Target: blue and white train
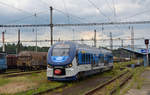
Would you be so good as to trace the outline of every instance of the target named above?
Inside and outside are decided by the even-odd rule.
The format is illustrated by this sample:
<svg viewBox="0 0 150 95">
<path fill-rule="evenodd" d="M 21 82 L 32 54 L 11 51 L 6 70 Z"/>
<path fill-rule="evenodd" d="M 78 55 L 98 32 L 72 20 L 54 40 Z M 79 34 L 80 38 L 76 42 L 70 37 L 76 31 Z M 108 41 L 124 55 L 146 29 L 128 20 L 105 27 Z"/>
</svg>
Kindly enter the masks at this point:
<svg viewBox="0 0 150 95">
<path fill-rule="evenodd" d="M 47 61 L 48 66 L 47 67 L 47 76 L 48 80 L 56 80 L 60 81 L 67 80 L 76 80 L 80 78 L 81 77 L 90 75 L 101 72 L 105 70 L 112 69 L 113 65 L 113 57 L 111 51 L 109 51 L 105 49 L 98 49 L 94 47 L 91 47 L 87 45 L 83 44 L 79 44 L 72 42 L 58 42 L 51 47 L 48 52 Z"/>
</svg>

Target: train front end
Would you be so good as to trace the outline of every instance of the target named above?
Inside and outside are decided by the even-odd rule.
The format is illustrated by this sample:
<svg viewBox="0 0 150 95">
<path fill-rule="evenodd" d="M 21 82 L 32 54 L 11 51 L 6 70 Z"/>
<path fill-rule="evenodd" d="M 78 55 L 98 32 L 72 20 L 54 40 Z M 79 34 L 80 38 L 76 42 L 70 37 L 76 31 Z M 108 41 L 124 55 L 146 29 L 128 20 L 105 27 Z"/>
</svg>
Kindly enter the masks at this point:
<svg viewBox="0 0 150 95">
<path fill-rule="evenodd" d="M 76 53 L 76 47 L 74 43 L 70 42 L 61 42 L 54 44 L 49 50 L 47 58 L 47 65 L 48 63 L 47 70 L 47 76 L 48 80 L 64 81 L 67 80 L 76 80 L 76 75 L 77 73 L 76 66 L 75 62 L 76 63 L 75 57 Z"/>
</svg>

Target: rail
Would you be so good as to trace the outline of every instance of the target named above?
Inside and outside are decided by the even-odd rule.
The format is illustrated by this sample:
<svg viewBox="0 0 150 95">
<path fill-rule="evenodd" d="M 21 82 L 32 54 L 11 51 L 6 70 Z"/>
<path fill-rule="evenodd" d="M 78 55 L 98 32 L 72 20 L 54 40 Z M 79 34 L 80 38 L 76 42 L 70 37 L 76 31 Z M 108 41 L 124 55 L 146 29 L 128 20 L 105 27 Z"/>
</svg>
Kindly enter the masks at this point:
<svg viewBox="0 0 150 95">
<path fill-rule="evenodd" d="M 122 82 L 121 80 L 121 84 L 120 82 L 119 87 L 123 86 L 132 76 L 132 74 L 128 71 L 125 72 L 121 74 L 116 77 L 114 77 L 114 78 L 110 80 L 95 88 L 91 90 L 84 94 L 87 95 L 94 95 L 98 92 L 99 92 L 107 86 L 116 81 L 117 80 L 118 80 L 122 77 L 128 74 L 130 75 L 128 76 L 124 79 L 123 80 Z M 112 94 L 114 93 L 117 91 L 117 87 L 113 88 L 110 92 L 110 95 L 114 95 Z M 103 94 L 96 94 L 99 95 L 105 95 Z"/>
</svg>

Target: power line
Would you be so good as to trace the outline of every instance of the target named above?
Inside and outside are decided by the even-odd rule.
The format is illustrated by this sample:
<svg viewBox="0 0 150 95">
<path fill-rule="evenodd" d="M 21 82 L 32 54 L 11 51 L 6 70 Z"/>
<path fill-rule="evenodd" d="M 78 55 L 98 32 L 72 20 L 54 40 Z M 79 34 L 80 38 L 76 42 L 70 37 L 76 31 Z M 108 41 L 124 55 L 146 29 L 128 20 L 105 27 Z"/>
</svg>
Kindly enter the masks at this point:
<svg viewBox="0 0 150 95">
<path fill-rule="evenodd" d="M 109 5 L 108 0 L 104 0 L 109 8 L 113 11 L 112 12 L 114 11 L 112 7 Z"/>
<path fill-rule="evenodd" d="M 66 11 L 67 16 L 68 20 L 68 25 L 70 22 L 70 17 L 67 9 L 66 6 L 65 0 L 62 0 L 64 5 L 64 8 Z"/>
<path fill-rule="evenodd" d="M 96 6 L 92 1 L 88 0 L 89 2 L 90 4 L 91 2 L 91 6 L 92 5 L 98 10 L 101 15 L 105 17 L 110 21 L 111 21 L 109 17 L 102 12 L 101 9 Z"/>
<path fill-rule="evenodd" d="M 112 21 L 109 17 L 102 12 L 101 9 L 96 6 L 92 1 L 88 0 L 99 12 L 100 13 L 106 18 L 110 21 Z M 114 26 L 118 29 L 121 30 L 118 26 Z"/>
<path fill-rule="evenodd" d="M 58 12 L 62 13 L 67 16 L 68 20 L 68 25 L 70 22 L 70 17 L 80 19 L 81 20 L 82 19 L 83 21 L 83 18 L 73 15 L 67 12 L 69 11 L 66 9 L 66 5 L 64 0 L 63 1 L 65 10 L 67 11 L 65 12 L 64 12 L 58 9 L 54 8 L 52 8 Z M 47 3 L 42 0 L 39 0 L 44 4 L 45 4 L 49 6 Z M 51 0 L 51 1 L 52 1 L 53 0 Z"/>
<path fill-rule="evenodd" d="M 40 42 L 50 42 L 52 40 L 45 39 L 43 40 L 22 40 L 19 42 L 37 42 L 35 41 Z M 76 40 L 60 40 L 63 41 L 93 41 L 93 39 L 78 39 Z M 110 39 L 98 39 L 95 41 L 110 41 Z M 111 39 L 115 41 L 122 40 L 131 40 L 133 39 Z M 10 42 L 6 41 L 6 43 L 13 43 L 13 42 L 17 43 L 19 41 L 12 41 Z M 143 38 L 135 38 L 134 40 L 139 40 L 143 39 L 144 40 Z M 60 41 L 58 40 L 53 40 L 56 41 Z M 2 43 L 1 40 L 0 43 Z"/>
<path fill-rule="evenodd" d="M 17 10 L 21 12 L 26 12 L 24 13 L 33 14 L 29 12 L 22 9 L 18 8 L 15 7 L 5 3 L 0 1 L 1 6 L 2 5 L 5 5 L 6 6 Z"/>
<path fill-rule="evenodd" d="M 127 17 L 123 17 L 120 19 L 129 19 L 139 15 L 146 14 L 144 13 L 150 12 L 150 10 L 147 10 L 142 12 L 136 13 L 133 15 L 131 15 Z"/>
<path fill-rule="evenodd" d="M 54 27 L 59 27 L 74 26 L 95 26 L 110 25 L 119 25 L 123 24 L 121 25 L 128 24 L 150 24 L 150 21 L 135 21 L 133 22 L 115 22 L 101 23 L 87 23 L 73 24 L 53 24 Z M 49 24 L 35 24 L 37 25 L 32 24 L 28 24 L 22 25 L 24 24 L 20 24 L 18 25 L 0 25 L 0 27 L 8 27 L 6 28 L 13 27 L 48 27 L 51 25 Z"/>
<path fill-rule="evenodd" d="M 115 0 L 113 0 L 113 4 L 114 12 L 114 17 L 116 17 L 116 9 L 115 4 Z"/>
<path fill-rule="evenodd" d="M 49 6 L 47 7 L 51 6 L 42 0 L 40 0 L 43 4 Z"/>
<path fill-rule="evenodd" d="M 34 17 L 36 15 L 32 14 L 34 15 L 28 16 L 14 20 L 10 21 L 9 20 L 6 24 L 14 23 L 27 19 L 31 17 Z M 43 15 L 40 13 L 43 13 L 47 11 L 42 11 L 35 14 L 38 15 L 36 14 Z M 42 19 L 44 19 L 43 17 Z M 37 17 L 38 17 L 39 16 L 37 16 Z"/>
<path fill-rule="evenodd" d="M 17 10 L 24 13 L 24 12 L 31 15 L 32 16 L 28 16 L 17 20 L 11 21 L 14 22 L 18 22 L 18 21 L 26 19 L 26 18 L 34 16 L 35 15 L 25 10 L 18 8 L 15 7 L 5 3 L 0 1 L 1 6 L 2 5 L 5 5 L 6 6 Z M 41 13 L 40 11 L 39 13 Z M 42 17 L 42 19 L 43 19 L 43 18 Z"/>
<path fill-rule="evenodd" d="M 75 15 L 71 14 L 70 15 L 69 13 L 70 17 L 75 18 L 81 21 L 85 20 L 85 19 Z M 61 10 L 54 8 L 52 9 L 57 10 L 55 11 L 59 12 L 67 16 L 67 13 Z"/>
</svg>

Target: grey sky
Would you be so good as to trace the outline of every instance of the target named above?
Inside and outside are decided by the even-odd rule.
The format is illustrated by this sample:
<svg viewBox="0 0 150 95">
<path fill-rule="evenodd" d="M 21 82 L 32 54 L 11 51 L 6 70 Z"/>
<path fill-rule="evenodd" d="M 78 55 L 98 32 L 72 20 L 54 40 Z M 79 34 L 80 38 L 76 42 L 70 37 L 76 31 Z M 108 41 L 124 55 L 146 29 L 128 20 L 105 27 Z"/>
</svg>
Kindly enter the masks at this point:
<svg viewBox="0 0 150 95">
<path fill-rule="evenodd" d="M 0 0 L 0 24 L 36 24 L 34 23 L 42 24 L 49 23 L 49 6 L 53 6 L 54 10 L 54 23 L 72 23 L 93 22 L 103 22 L 124 21 L 135 21 L 150 20 L 150 0 Z M 131 34 L 129 29 L 127 28 L 131 25 L 121 25 L 117 26 L 104 26 L 104 32 L 101 32 L 101 26 L 79 27 L 71 27 L 55 28 L 54 35 L 56 40 L 57 39 L 59 38 L 64 39 L 73 39 L 73 28 L 75 31 L 75 39 L 92 39 L 92 34 L 94 29 L 97 29 L 98 33 L 98 39 L 105 39 L 109 38 L 109 32 L 112 32 L 114 38 L 131 38 L 130 35 Z M 135 34 L 135 38 L 141 38 L 143 37 L 150 38 L 149 33 L 149 24 L 145 24 L 147 25 L 132 25 L 134 26 Z M 22 31 L 22 40 L 30 39 L 34 40 L 35 36 L 31 28 L 27 28 L 29 29 L 21 29 Z M 10 29 L 6 29 L 7 31 L 6 35 L 7 41 L 12 41 L 17 40 L 16 29 L 15 30 L 11 28 Z M 38 28 L 39 35 L 38 38 L 41 39 L 49 39 L 49 28 Z M 109 42 L 106 43 L 104 42 L 98 44 L 100 45 L 105 44 L 109 45 Z M 125 42 L 126 45 L 130 44 L 130 40 Z M 37 19 L 33 16 L 36 12 L 37 14 Z M 137 40 L 136 44 L 143 44 L 143 42 L 138 42 Z M 120 42 L 114 42 L 114 44 L 119 44 L 120 46 Z M 4 27 L 1 31 L 5 30 Z M 14 31 L 13 33 L 11 32 Z M 66 36 L 67 33 L 67 38 Z"/>
</svg>

